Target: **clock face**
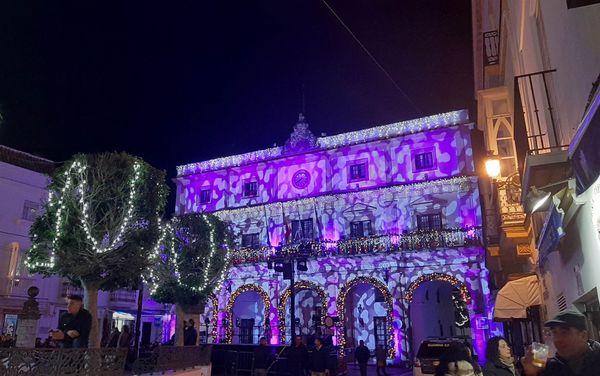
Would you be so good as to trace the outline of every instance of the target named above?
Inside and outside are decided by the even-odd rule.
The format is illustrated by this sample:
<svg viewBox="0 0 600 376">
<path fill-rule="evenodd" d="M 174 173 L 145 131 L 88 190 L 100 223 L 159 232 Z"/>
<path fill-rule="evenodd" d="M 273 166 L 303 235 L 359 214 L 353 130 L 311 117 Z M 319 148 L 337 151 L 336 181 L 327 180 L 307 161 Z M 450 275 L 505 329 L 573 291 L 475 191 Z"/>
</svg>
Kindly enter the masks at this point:
<svg viewBox="0 0 600 376">
<path fill-rule="evenodd" d="M 295 188 L 299 189 L 303 189 L 307 187 L 309 185 L 310 181 L 310 175 L 308 171 L 303 169 L 301 169 L 294 173 L 293 177 L 292 178 L 292 183 Z"/>
</svg>

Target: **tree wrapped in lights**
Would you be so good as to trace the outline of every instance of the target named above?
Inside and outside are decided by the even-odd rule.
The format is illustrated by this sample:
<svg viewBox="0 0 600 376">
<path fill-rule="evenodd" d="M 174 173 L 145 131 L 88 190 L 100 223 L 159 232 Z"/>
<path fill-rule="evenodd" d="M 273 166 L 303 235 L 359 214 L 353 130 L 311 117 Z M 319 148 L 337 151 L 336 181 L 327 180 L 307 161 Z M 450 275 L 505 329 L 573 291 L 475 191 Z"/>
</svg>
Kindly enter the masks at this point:
<svg viewBox="0 0 600 376">
<path fill-rule="evenodd" d="M 229 250 L 232 245 L 232 236 L 226 224 L 214 215 L 196 214 L 190 214 L 173 218 L 170 223 L 166 223 L 161 226 L 162 233 L 159 241 L 152 252 L 151 261 L 153 265 L 146 276 L 153 299 L 161 303 L 175 304 L 177 317 L 175 338 L 177 347 L 183 345 L 183 331 L 182 320 L 183 314 L 205 304 L 213 290 L 221 286 L 226 276 L 230 261 Z"/>
<path fill-rule="evenodd" d="M 149 266 L 148 257 L 160 234 L 159 224 L 166 200 L 167 189 L 164 172 L 153 168 L 142 160 L 124 153 L 105 153 L 101 154 L 77 155 L 54 172 L 49 188 L 49 196 L 42 215 L 36 219 L 30 230 L 32 245 L 25 263 L 31 272 L 39 272 L 46 275 L 57 274 L 69 278 L 74 284 L 81 284 L 84 290 L 85 305 L 93 317 L 90 343 L 92 347 L 99 346 L 97 311 L 98 290 L 112 291 L 121 288 L 133 288 L 138 286 L 142 272 Z"/>
</svg>

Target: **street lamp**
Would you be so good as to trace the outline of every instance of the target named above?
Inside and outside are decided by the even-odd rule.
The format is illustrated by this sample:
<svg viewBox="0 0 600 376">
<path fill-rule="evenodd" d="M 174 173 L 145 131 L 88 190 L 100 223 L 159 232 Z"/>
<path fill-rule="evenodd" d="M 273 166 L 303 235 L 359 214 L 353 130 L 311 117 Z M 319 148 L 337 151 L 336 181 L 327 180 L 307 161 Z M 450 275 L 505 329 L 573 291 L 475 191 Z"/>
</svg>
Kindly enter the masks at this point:
<svg viewBox="0 0 600 376">
<path fill-rule="evenodd" d="M 491 156 L 486 159 L 485 164 L 486 172 L 489 177 L 494 179 L 500 176 L 501 168 L 500 163 L 500 159 L 496 156 Z"/>
</svg>

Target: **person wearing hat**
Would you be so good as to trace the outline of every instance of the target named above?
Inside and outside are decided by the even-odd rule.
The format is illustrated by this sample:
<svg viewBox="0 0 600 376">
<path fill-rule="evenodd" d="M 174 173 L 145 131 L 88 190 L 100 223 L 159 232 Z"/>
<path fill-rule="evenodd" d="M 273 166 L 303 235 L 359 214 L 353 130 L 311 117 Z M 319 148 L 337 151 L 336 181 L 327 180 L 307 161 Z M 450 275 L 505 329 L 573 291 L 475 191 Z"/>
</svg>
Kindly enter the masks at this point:
<svg viewBox="0 0 600 376">
<path fill-rule="evenodd" d="M 533 365 L 533 354 L 530 347 L 522 362 L 525 374 L 528 376 L 575 376 L 600 375 L 600 351 L 592 349 L 589 344 L 589 338 L 587 329 L 585 316 L 577 311 L 570 310 L 561 312 L 555 316 L 552 320 L 545 322 L 544 326 L 549 328 L 554 345 L 556 349 L 556 355 L 547 361 L 545 367 L 537 367 Z"/>
</svg>

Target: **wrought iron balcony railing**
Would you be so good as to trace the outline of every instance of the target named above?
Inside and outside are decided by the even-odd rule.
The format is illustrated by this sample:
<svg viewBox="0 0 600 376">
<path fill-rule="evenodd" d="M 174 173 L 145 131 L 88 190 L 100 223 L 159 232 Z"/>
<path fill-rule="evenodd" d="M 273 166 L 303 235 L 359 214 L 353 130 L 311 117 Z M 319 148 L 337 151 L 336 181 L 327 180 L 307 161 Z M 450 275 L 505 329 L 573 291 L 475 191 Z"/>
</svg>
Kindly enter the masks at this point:
<svg viewBox="0 0 600 376">
<path fill-rule="evenodd" d="M 556 105 L 550 89 L 552 87 L 553 74 L 557 69 L 553 69 L 516 76 L 515 77 L 515 116 L 518 116 L 519 108 L 521 108 L 524 119 L 527 136 L 529 150 L 529 154 L 535 155 L 539 154 L 548 153 L 557 150 L 566 150 L 568 143 L 561 138 L 560 130 L 556 113 Z"/>
<path fill-rule="evenodd" d="M 472 246 L 480 246 L 482 242 L 482 231 L 480 227 L 446 229 L 434 231 L 418 231 L 401 234 L 389 234 L 342 240 L 321 240 L 290 244 L 281 247 L 243 248 L 235 250 L 232 259 L 233 264 L 242 264 L 268 261 L 270 257 L 285 256 L 324 257 L 339 256 L 347 256 L 382 253 L 390 253 L 404 251 L 413 251 Z"/>
</svg>

